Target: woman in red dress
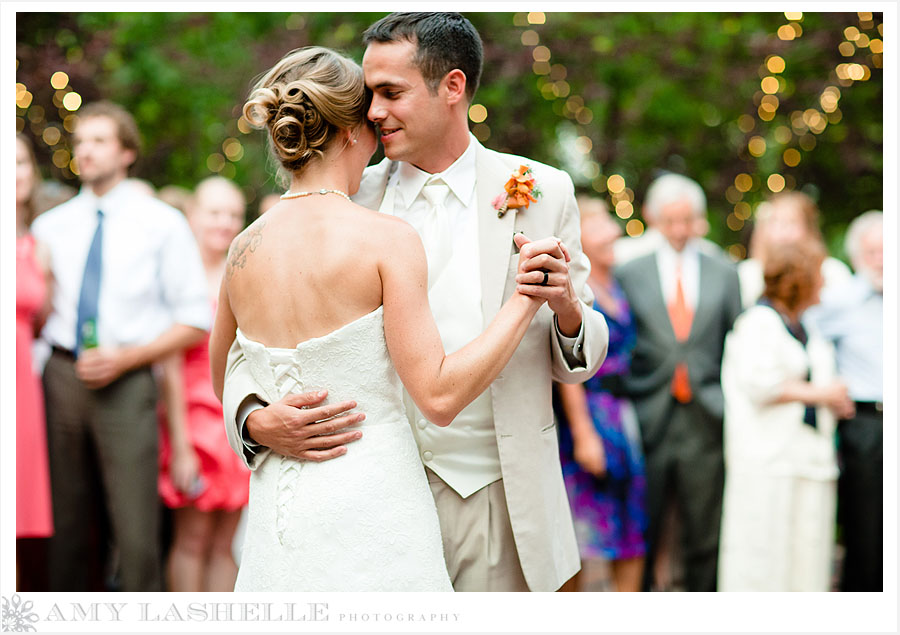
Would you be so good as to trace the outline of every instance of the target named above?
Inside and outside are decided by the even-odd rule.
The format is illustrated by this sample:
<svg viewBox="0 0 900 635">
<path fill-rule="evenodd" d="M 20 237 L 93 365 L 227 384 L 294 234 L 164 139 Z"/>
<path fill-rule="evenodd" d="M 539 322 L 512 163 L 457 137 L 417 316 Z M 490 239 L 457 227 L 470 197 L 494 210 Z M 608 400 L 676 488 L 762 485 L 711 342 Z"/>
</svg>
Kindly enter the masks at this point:
<svg viewBox="0 0 900 635">
<path fill-rule="evenodd" d="M 49 537 L 53 530 L 44 405 L 40 382 L 33 366 L 31 349 L 34 338 L 39 332 L 50 310 L 49 281 L 49 263 L 47 253 L 29 232 L 29 227 L 35 216 L 34 195 L 39 175 L 34 155 L 30 145 L 25 137 L 16 135 L 16 198 L 17 220 L 16 259 L 16 526 L 17 548 L 17 588 L 19 584 L 19 569 L 31 569 L 32 562 L 22 562 L 35 554 L 20 539 Z"/>
<path fill-rule="evenodd" d="M 167 425 L 161 429 L 159 490 L 164 503 L 174 510 L 174 538 L 167 565 L 168 588 L 172 591 L 233 591 L 237 568 L 232 553 L 232 543 L 242 508 L 246 505 L 249 493 L 249 471 L 231 449 L 226 438 L 221 405 L 212 389 L 207 339 L 165 362 L 163 388 Z M 189 222 L 196 238 L 207 274 L 210 302 L 214 311 L 230 243 L 243 227 L 245 208 L 244 194 L 232 183 L 221 177 L 212 177 L 200 183 L 186 211 Z"/>
</svg>

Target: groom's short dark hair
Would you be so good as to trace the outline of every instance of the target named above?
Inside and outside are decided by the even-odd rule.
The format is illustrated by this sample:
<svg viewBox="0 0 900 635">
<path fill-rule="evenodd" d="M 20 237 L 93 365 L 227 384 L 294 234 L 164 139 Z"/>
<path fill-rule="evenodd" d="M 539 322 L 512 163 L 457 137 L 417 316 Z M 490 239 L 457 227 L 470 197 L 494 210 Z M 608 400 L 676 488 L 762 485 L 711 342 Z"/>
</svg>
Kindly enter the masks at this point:
<svg viewBox="0 0 900 635">
<path fill-rule="evenodd" d="M 466 94 L 470 103 L 473 99 L 481 76 L 483 55 L 482 42 L 477 31 L 468 19 L 458 13 L 418 12 L 396 12 L 388 15 L 370 26 L 363 35 L 363 44 L 391 42 L 406 40 L 416 45 L 417 51 L 414 61 L 432 92 L 436 91 L 441 80 L 450 70 L 459 69 L 466 75 Z"/>
</svg>

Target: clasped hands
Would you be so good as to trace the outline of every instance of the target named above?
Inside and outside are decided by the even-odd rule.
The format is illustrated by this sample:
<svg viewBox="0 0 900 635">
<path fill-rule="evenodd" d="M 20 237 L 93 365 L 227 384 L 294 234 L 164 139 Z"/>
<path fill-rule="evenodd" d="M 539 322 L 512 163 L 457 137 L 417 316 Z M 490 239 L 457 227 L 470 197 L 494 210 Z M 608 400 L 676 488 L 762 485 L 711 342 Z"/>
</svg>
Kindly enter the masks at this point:
<svg viewBox="0 0 900 635">
<path fill-rule="evenodd" d="M 575 337 L 580 329 L 582 319 L 581 304 L 575 292 L 569 273 L 570 254 L 564 243 L 554 236 L 531 242 L 524 234 L 518 233 L 514 237 L 514 242 L 520 251 L 519 266 L 516 277 L 517 291 L 522 294 L 546 300 L 550 309 L 556 314 L 559 328 L 564 336 Z"/>
<path fill-rule="evenodd" d="M 247 417 L 245 425 L 253 441 L 283 455 L 316 462 L 332 459 L 346 453 L 346 445 L 360 439 L 364 433 L 360 430 L 347 428 L 364 420 L 365 414 L 350 412 L 357 404 L 353 401 L 319 406 L 326 399 L 327 391 L 315 393 L 291 394 L 263 408 L 255 410 Z M 570 253 L 562 241 L 554 237 L 531 241 L 522 234 L 515 234 L 514 241 L 519 250 L 519 266 L 515 280 L 517 292 L 546 301 L 557 316 L 557 323 L 562 335 L 574 338 L 581 326 L 581 308 L 569 276 Z M 543 285 L 545 271 L 547 280 Z"/>
</svg>

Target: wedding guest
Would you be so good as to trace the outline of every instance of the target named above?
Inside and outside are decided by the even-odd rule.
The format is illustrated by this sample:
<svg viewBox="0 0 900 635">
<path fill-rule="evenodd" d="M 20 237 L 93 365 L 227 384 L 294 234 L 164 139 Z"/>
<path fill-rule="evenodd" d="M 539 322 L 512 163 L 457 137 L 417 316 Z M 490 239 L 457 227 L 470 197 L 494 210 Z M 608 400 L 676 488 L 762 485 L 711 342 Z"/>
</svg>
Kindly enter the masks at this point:
<svg viewBox="0 0 900 635">
<path fill-rule="evenodd" d="M 106 510 L 119 556 L 121 588 L 127 591 L 158 591 L 163 587 L 160 566 L 156 389 L 150 365 L 201 339 L 211 320 L 202 265 L 193 236 L 182 214 L 157 200 L 135 192 L 125 179 L 138 154 L 140 138 L 134 118 L 123 108 L 109 102 L 97 102 L 81 108 L 72 141 L 83 187 L 78 196 L 38 217 L 33 226 L 34 235 L 50 247 L 54 280 L 53 309 L 41 334 L 53 348 L 44 373 L 54 523 L 56 531 L 50 542 L 50 589 L 54 591 L 88 590 L 88 573 L 97 563 L 89 547 L 92 528 L 98 520 L 96 505 Z"/>
<path fill-rule="evenodd" d="M 817 243 L 807 241 L 790 244 L 767 255 L 764 272 L 764 292 L 758 303 L 740 315 L 726 341 L 721 378 L 725 399 L 725 451 L 726 473 L 719 566 L 719 591 L 828 591 L 830 584 L 834 541 L 837 467 L 834 447 L 835 416 L 845 417 L 854 410 L 844 383 L 836 377 L 833 347 L 813 330 L 806 330 L 799 319 L 805 310 L 818 302 L 823 280 L 820 272 L 825 250 Z"/>
<path fill-rule="evenodd" d="M 814 242 L 825 248 L 819 225 L 820 213 L 813 199 L 805 193 L 797 191 L 785 191 L 774 195 L 769 201 L 760 205 L 756 213 L 756 221 L 750 241 L 749 257 L 738 264 L 738 273 L 740 277 L 742 304 L 745 308 L 753 306 L 764 289 L 763 272 L 768 255 L 778 251 L 793 243 L 804 241 Z M 849 269 L 841 261 L 827 256 L 822 263 L 825 289 L 848 282 L 851 276 Z"/>
<path fill-rule="evenodd" d="M 589 263 L 581 251 L 574 188 L 567 174 L 537 162 L 487 150 L 469 133 L 467 111 L 477 88 L 482 66 L 482 44 L 471 23 L 458 13 L 394 13 L 373 24 L 363 36 L 367 48 L 362 62 L 366 84 L 373 92 L 368 119 L 378 126 L 387 159 L 365 172 L 355 202 L 393 214 L 409 222 L 422 238 L 428 260 L 429 299 L 444 346 L 453 352 L 473 338 L 492 320 L 504 300 L 516 291 L 548 300 L 502 375 L 446 428 L 437 425 L 410 403 L 407 411 L 437 507 L 448 570 L 455 590 L 555 591 L 579 569 L 578 551 L 560 469 L 551 401 L 552 380 L 582 382 L 594 374 L 606 353 L 607 331 L 602 315 L 589 309 L 594 298 L 586 284 Z M 289 395 L 249 414 L 241 406 L 257 407 L 245 359 L 233 356 L 226 375 L 236 388 L 226 397 L 225 412 L 232 447 L 254 468 L 272 452 L 316 461 L 350 453 L 353 446 L 310 437 L 316 426 L 311 409 L 298 408 L 320 402 L 322 397 Z M 505 189 L 529 188 L 522 163 L 544 195 L 524 209 L 524 195 L 513 198 Z M 512 236 L 518 230 L 534 241 L 521 247 L 527 259 L 520 272 Z M 560 242 L 571 252 L 569 262 L 561 254 Z"/>
<path fill-rule="evenodd" d="M 39 380 L 33 366 L 31 349 L 35 336 L 40 330 L 50 310 L 49 291 L 52 283 L 48 250 L 28 231 L 36 212 L 34 196 L 39 183 L 40 174 L 30 142 L 20 133 L 16 137 L 16 533 L 17 542 L 16 585 L 20 589 L 20 571 L 38 578 L 42 548 L 29 539 L 49 537 L 53 532 L 47 445 L 43 398 Z"/>
<path fill-rule="evenodd" d="M 618 266 L 638 257 L 652 254 L 667 240 L 657 227 L 656 210 L 645 204 L 642 209 L 643 218 L 646 226 L 645 230 L 637 236 L 621 236 L 615 240 L 614 247 L 615 262 Z M 710 228 L 706 216 L 698 216 L 695 220 L 694 232 L 696 237 L 696 245 L 705 254 L 718 257 L 724 257 L 724 253 L 718 245 L 705 238 Z"/>
<path fill-rule="evenodd" d="M 811 320 L 836 347 L 838 373 L 846 381 L 856 414 L 839 421 L 837 431 L 839 460 L 841 471 L 838 482 L 838 518 L 841 525 L 845 551 L 840 587 L 843 591 L 881 591 L 883 587 L 883 376 L 884 337 L 883 332 L 883 216 L 881 211 L 869 211 L 856 218 L 850 225 L 845 240 L 845 249 L 856 272 L 851 281 L 823 292 L 822 303 L 809 311 Z"/>
<path fill-rule="evenodd" d="M 174 510 L 174 538 L 167 564 L 168 591 L 228 591 L 233 590 L 237 571 L 231 547 L 242 508 L 248 503 L 249 471 L 230 448 L 222 424 L 222 407 L 213 390 L 207 337 L 198 343 L 164 362 L 165 424 L 160 433 L 160 493 L 164 503 Z M 187 208 L 187 218 L 198 244 L 206 275 L 209 302 L 214 312 L 225 266 L 228 247 L 244 226 L 245 200 L 241 189 L 225 178 L 214 175 L 201 182 Z"/>
<path fill-rule="evenodd" d="M 678 509 L 685 586 L 688 590 L 715 591 L 723 474 L 722 441 L 723 398 L 719 379 L 724 338 L 740 311 L 740 297 L 737 274 L 733 266 L 724 259 L 702 253 L 697 243 L 697 219 L 706 215 L 706 198 L 700 185 L 683 175 L 667 174 L 654 181 L 648 189 L 645 204 L 666 240 L 654 253 L 632 260 L 616 269 L 615 275 L 630 305 L 638 333 L 631 366 L 625 378 L 625 388 L 635 405 L 644 446 L 647 484 L 648 530 L 646 536 L 648 549 L 643 588 L 671 588 L 672 580 L 665 578 L 667 570 L 655 568 L 661 536 L 668 535 L 667 509 Z"/>
<path fill-rule="evenodd" d="M 627 372 L 636 335 L 635 326 L 627 300 L 612 275 L 614 260 L 613 243 L 623 233 L 599 198 L 579 198 L 582 246 L 592 265 L 588 281 L 595 297 L 593 308 L 603 314 L 609 328 L 609 350 L 603 364 L 594 376 L 583 384 L 558 384 L 563 413 L 560 446 L 562 467 L 582 560 L 602 558 L 610 562 L 614 587 L 617 591 L 640 591 L 645 547 L 643 535 L 646 525 L 644 464 L 636 416 L 630 402 L 622 396 L 621 376 Z M 572 584 L 576 590 L 583 590 L 580 572 Z"/>
</svg>

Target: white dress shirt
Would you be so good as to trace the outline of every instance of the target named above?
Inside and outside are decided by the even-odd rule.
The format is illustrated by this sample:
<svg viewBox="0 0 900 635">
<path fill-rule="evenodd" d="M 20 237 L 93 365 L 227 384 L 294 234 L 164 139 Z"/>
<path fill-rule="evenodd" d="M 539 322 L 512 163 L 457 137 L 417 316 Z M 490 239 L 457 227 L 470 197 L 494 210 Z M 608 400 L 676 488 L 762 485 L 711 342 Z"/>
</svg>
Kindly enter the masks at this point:
<svg viewBox="0 0 900 635">
<path fill-rule="evenodd" d="M 838 373 L 846 383 L 850 397 L 857 402 L 882 402 L 884 397 L 883 370 L 884 338 L 883 331 L 883 294 L 876 291 L 865 275 L 857 274 L 845 284 L 823 290 L 821 304 L 810 308 L 803 317 L 804 322 L 814 324 L 825 337 L 835 344 Z"/>
<path fill-rule="evenodd" d="M 480 335 L 484 328 L 483 321 L 477 209 L 475 198 L 476 168 L 476 146 L 470 142 L 466 150 L 450 167 L 438 174 L 429 174 L 407 163 L 401 163 L 388 182 L 382 211 L 406 220 L 421 234 L 426 215 L 431 213 L 430 205 L 421 192 L 427 181 L 440 179 L 451 189 L 439 213 L 447 213 L 447 223 L 452 237 L 449 261 L 434 281 L 429 291 L 429 301 L 446 354 L 454 353 Z M 404 390 L 408 417 L 418 444 L 423 464 L 434 471 L 464 498 L 501 477 L 500 464 L 495 435 L 490 391 L 486 390 L 458 414 L 450 426 L 442 428 L 429 422 Z"/>
<path fill-rule="evenodd" d="M 681 273 L 682 287 L 686 303 L 692 310 L 696 310 L 699 296 L 700 261 L 699 260 L 700 252 L 695 240 L 690 240 L 680 253 L 675 251 L 665 239 L 659 246 L 657 252 L 657 262 L 662 292 L 667 307 L 675 301 L 679 268 Z"/>
<path fill-rule="evenodd" d="M 44 327 L 42 337 L 51 344 L 69 350 L 74 350 L 77 311 L 85 265 L 98 220 L 98 209 L 103 211 L 102 265 L 97 330 L 99 346 L 147 345 L 176 323 L 209 330 L 212 319 L 205 274 L 195 240 L 185 219 L 180 212 L 156 199 L 136 192 L 127 182 L 122 182 L 99 199 L 90 188 L 84 187 L 77 196 L 38 217 L 32 227 L 33 234 L 49 248 L 54 279 L 53 310 Z"/>
</svg>

